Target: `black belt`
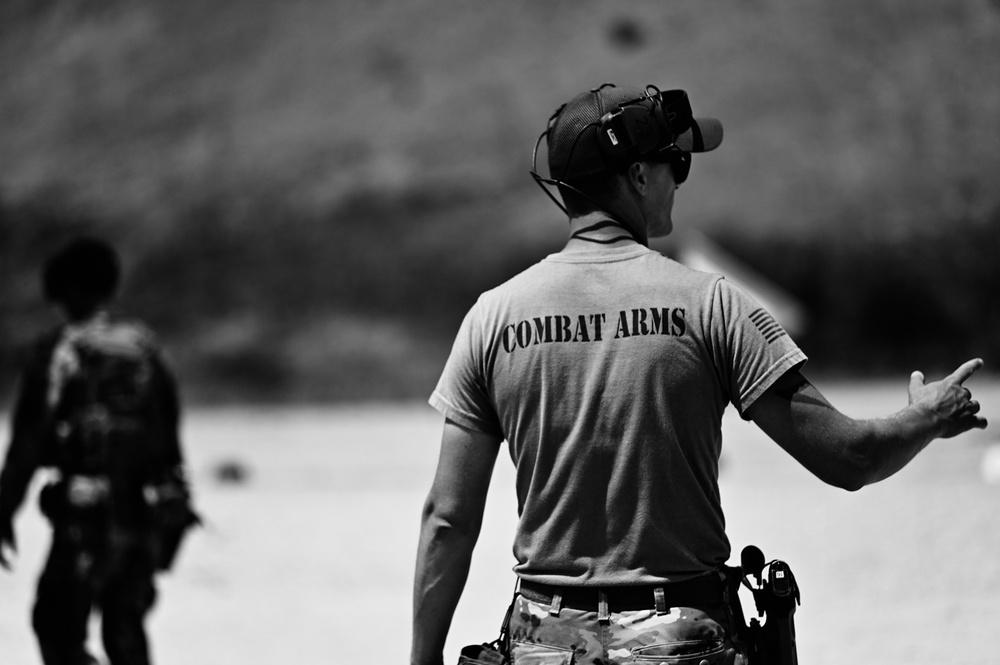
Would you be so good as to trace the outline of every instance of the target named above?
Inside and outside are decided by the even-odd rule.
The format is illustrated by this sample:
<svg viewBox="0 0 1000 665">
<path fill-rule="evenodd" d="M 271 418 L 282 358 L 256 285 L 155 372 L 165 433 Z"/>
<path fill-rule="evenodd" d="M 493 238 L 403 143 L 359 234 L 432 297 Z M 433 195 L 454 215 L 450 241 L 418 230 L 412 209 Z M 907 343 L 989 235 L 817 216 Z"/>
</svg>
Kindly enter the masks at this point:
<svg viewBox="0 0 1000 665">
<path fill-rule="evenodd" d="M 657 609 L 657 596 L 662 594 L 661 605 L 667 607 L 683 607 L 716 605 L 724 602 L 725 585 L 719 574 L 708 574 L 680 582 L 635 586 L 597 587 L 559 586 L 521 580 L 519 590 L 522 595 L 535 602 L 551 605 L 555 596 L 561 596 L 560 606 L 585 611 L 599 611 L 602 593 L 606 601 L 607 610 L 612 612 Z"/>
</svg>

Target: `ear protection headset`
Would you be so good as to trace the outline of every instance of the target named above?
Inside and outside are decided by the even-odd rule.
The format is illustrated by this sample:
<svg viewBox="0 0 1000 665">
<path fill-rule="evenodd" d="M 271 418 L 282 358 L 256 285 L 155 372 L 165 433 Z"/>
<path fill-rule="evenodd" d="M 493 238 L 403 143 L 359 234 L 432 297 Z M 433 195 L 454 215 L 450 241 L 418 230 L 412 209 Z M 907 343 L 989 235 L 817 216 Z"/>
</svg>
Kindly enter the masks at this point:
<svg viewBox="0 0 1000 665">
<path fill-rule="evenodd" d="M 598 122 L 597 144 L 610 168 L 620 172 L 636 161 L 660 157 L 654 161 L 671 159 L 668 155 L 661 153 L 680 152 L 674 143 L 677 137 L 691 127 L 693 121 L 690 103 L 685 90 L 670 90 L 662 93 L 656 86 L 648 85 L 643 96 L 620 104 L 618 108 L 605 114 Z"/>
<path fill-rule="evenodd" d="M 674 145 L 677 137 L 692 127 L 693 115 L 686 91 L 677 89 L 661 92 L 655 85 L 647 85 L 641 97 L 621 103 L 614 109 L 604 114 L 598 121 L 587 124 L 577 133 L 564 166 L 564 173 L 572 160 L 577 144 L 588 129 L 596 126 L 598 147 L 607 167 L 614 172 L 623 172 L 634 162 L 645 160 L 670 163 L 677 185 L 685 181 L 690 171 L 691 155 Z M 546 129 L 537 139 L 533 150 L 531 175 L 553 202 L 568 215 L 566 208 L 544 185 L 559 185 L 571 189 L 585 198 L 591 198 L 563 181 L 565 176 L 544 178 L 537 171 L 537 152 L 542 140 L 549 134 L 566 105 L 562 104 L 550 117 Z M 590 91 L 595 93 L 614 84 L 604 84 Z"/>
</svg>

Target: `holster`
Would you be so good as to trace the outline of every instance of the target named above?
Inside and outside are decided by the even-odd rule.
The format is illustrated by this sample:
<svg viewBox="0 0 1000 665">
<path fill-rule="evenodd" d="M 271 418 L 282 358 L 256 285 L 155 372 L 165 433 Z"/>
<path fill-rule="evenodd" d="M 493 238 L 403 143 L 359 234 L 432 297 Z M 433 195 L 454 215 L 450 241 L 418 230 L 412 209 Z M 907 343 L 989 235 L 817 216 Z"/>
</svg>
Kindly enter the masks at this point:
<svg viewBox="0 0 1000 665">
<path fill-rule="evenodd" d="M 736 625 L 737 636 L 748 656 L 750 665 L 798 665 L 794 623 L 794 611 L 800 600 L 799 590 L 788 564 L 778 559 L 766 564 L 769 570 L 766 578 L 760 570 L 755 573 L 761 584 L 755 588 L 746 580 L 751 571 L 746 571 L 741 567 L 727 567 L 728 600 Z M 741 584 L 751 589 L 759 618 L 753 618 L 747 623 L 738 592 Z"/>
<path fill-rule="evenodd" d="M 175 561 L 181 545 L 188 532 L 196 526 L 201 524 L 201 517 L 192 509 L 187 492 L 176 488 L 165 489 L 161 486 L 151 507 L 154 547 L 154 563 L 157 570 L 166 571 L 171 569 Z"/>
<path fill-rule="evenodd" d="M 743 653 L 747 654 L 751 664 L 755 663 L 752 655 L 755 651 L 754 642 L 755 638 L 747 624 L 740 597 L 739 591 L 744 575 L 741 567 L 724 566 L 726 587 L 726 600 L 728 604 L 735 630 L 734 641 Z"/>
</svg>

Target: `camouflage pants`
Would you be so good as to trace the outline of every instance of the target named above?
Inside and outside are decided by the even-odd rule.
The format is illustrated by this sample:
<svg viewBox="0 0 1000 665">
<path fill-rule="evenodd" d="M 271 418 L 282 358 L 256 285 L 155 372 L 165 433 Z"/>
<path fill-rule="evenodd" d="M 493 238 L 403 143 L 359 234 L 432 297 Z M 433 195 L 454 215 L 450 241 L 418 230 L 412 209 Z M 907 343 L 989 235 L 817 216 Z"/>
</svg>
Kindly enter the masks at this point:
<svg viewBox="0 0 1000 665">
<path fill-rule="evenodd" d="M 48 560 L 39 580 L 32 621 L 45 665 L 77 665 L 93 662 L 85 651 L 89 618 L 93 608 L 101 612 L 101 626 L 104 649 L 111 665 L 149 665 L 148 643 L 143 622 L 156 597 L 152 562 L 144 549 L 137 546 L 128 547 L 119 552 L 111 565 L 90 556 L 75 539 L 58 530 L 54 537 Z"/>
<path fill-rule="evenodd" d="M 518 595 L 511 615 L 509 631 L 512 665 L 615 665 L 629 663 L 656 665 L 746 665 L 746 659 L 730 639 L 734 626 L 729 609 L 721 605 L 710 607 L 671 607 L 666 614 L 658 615 L 655 610 L 612 612 L 607 620 L 599 621 L 598 612 L 564 608 L 553 614 L 551 607 Z"/>
</svg>

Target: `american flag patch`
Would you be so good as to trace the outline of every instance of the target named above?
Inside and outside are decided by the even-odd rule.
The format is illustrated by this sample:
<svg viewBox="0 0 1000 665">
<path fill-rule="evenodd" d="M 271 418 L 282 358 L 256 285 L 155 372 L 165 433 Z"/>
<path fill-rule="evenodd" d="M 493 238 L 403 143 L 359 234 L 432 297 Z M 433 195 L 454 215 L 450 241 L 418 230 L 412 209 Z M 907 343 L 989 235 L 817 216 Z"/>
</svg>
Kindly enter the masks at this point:
<svg viewBox="0 0 1000 665">
<path fill-rule="evenodd" d="M 748 317 L 769 344 L 787 334 L 784 330 L 765 309 L 760 308 L 751 313 Z"/>
</svg>

